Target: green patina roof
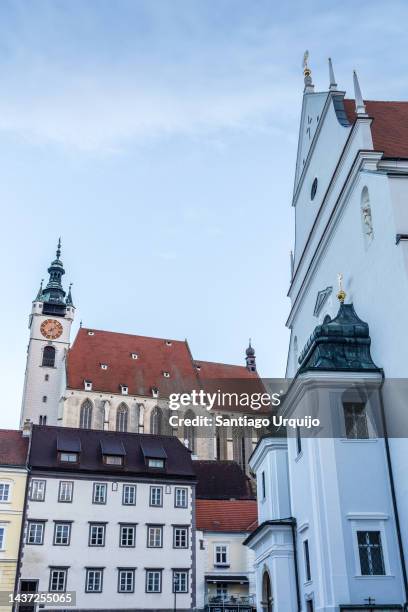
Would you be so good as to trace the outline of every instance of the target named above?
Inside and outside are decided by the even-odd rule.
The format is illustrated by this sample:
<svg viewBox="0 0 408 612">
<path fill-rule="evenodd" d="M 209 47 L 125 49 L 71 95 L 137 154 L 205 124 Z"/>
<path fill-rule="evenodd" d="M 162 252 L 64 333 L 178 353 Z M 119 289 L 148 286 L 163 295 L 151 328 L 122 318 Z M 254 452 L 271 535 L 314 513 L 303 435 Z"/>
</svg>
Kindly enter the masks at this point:
<svg viewBox="0 0 408 612">
<path fill-rule="evenodd" d="M 371 342 L 368 324 L 361 320 L 357 315 L 352 304 L 342 304 L 337 315 L 333 320 L 327 315 L 322 325 L 316 327 L 306 344 L 299 358 L 299 373 L 310 371 L 380 371 L 372 359 L 370 351 Z"/>
</svg>

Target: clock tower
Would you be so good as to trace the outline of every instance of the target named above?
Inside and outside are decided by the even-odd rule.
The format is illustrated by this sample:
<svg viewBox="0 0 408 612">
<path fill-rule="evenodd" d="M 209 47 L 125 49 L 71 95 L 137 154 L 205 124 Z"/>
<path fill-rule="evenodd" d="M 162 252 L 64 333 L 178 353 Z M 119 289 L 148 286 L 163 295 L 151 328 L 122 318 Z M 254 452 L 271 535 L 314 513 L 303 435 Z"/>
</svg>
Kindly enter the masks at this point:
<svg viewBox="0 0 408 612">
<path fill-rule="evenodd" d="M 42 281 L 36 297 L 33 302 L 29 322 L 30 335 L 28 348 L 20 423 L 21 428 L 28 421 L 38 424 L 58 425 L 58 407 L 65 388 L 65 362 L 70 340 L 70 331 L 76 309 L 73 304 L 70 285 L 67 295 L 62 286 L 62 277 L 65 273 L 61 259 L 61 240 L 59 240 L 55 258 L 48 269 L 49 281 L 44 289 Z"/>
</svg>

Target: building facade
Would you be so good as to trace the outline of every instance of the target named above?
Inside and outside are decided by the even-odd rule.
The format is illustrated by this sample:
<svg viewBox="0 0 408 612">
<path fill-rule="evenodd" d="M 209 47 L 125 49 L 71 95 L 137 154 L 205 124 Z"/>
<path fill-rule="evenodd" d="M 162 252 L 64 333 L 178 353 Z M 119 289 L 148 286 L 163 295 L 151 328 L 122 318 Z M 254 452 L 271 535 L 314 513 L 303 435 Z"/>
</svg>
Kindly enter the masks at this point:
<svg viewBox="0 0 408 612">
<path fill-rule="evenodd" d="M 7 593 L 14 593 L 17 564 L 19 552 L 20 537 L 26 492 L 28 439 L 22 436 L 21 431 L 0 430 L 0 591 L 4 600 L 0 604 L 0 611 L 4 612 L 12 610 L 12 604 L 7 602 Z"/>
<path fill-rule="evenodd" d="M 172 610 L 175 600 L 178 610 L 190 610 L 195 608 L 196 544 L 194 511 L 195 485 L 196 479 L 192 465 L 191 454 L 177 438 L 33 425 L 29 457 L 30 471 L 25 525 L 18 580 L 20 591 L 50 591 L 57 594 L 76 592 L 75 610 Z"/>
<path fill-rule="evenodd" d="M 287 437 L 271 436 L 260 441 L 249 463 L 257 475 L 259 527 L 246 539 L 256 556 L 258 610 L 278 612 L 406 609 L 408 598 L 406 570 L 408 501 L 405 474 L 407 466 L 406 418 L 400 409 L 402 393 L 396 393 L 396 379 L 403 386 L 407 365 L 403 315 L 408 303 L 407 248 L 408 141 L 407 136 L 408 102 L 364 102 L 356 74 L 354 74 L 355 99 L 349 101 L 337 87 L 331 62 L 329 63 L 330 85 L 327 91 L 315 92 L 309 67 L 305 65 L 305 80 L 293 200 L 296 222 L 296 234 L 290 290 L 291 309 L 287 323 L 291 331 L 286 375 L 292 380 L 279 414 L 300 419 L 297 429 L 288 428 Z M 301 424 L 306 415 L 321 421 L 313 434 Z"/>
</svg>

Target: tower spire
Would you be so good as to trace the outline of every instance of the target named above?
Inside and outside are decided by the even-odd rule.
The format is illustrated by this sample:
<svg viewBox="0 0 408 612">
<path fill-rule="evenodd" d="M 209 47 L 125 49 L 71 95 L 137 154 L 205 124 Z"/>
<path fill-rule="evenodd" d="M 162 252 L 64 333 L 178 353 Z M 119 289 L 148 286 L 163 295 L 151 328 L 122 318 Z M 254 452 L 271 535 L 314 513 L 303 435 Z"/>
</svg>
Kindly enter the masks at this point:
<svg viewBox="0 0 408 612">
<path fill-rule="evenodd" d="M 249 338 L 249 344 L 247 349 L 246 350 L 246 366 L 248 370 L 252 372 L 256 372 L 256 364 L 255 351 L 251 343 L 251 338 Z"/>
<path fill-rule="evenodd" d="M 69 306 L 73 306 L 73 302 L 71 290 L 73 282 L 72 284 L 72 281 L 69 285 L 68 294 L 67 293 L 66 304 Z"/>
<path fill-rule="evenodd" d="M 304 89 L 304 93 L 313 93 L 314 91 L 314 87 L 311 76 L 312 72 L 308 64 L 309 56 L 309 52 L 307 49 L 304 54 L 303 60 L 303 64 L 304 83 L 305 87 Z"/>
<path fill-rule="evenodd" d="M 359 82 L 357 74 L 355 70 L 353 72 L 353 78 L 355 97 L 355 109 L 357 116 L 366 116 L 366 108 L 363 99 Z"/>
<path fill-rule="evenodd" d="M 330 79 L 329 88 L 330 91 L 336 91 L 337 89 L 337 84 L 335 78 L 333 66 L 331 58 L 328 58 L 329 70 L 329 75 Z"/>
<path fill-rule="evenodd" d="M 65 303 L 64 299 L 66 294 L 62 285 L 62 277 L 65 273 L 63 264 L 60 258 L 61 254 L 61 238 L 59 238 L 56 253 L 56 259 L 53 260 L 48 268 L 49 278 L 47 285 L 42 291 L 42 300 L 44 303 L 44 308 L 50 311 L 49 314 L 61 314 L 65 313 Z"/>
<path fill-rule="evenodd" d="M 60 259 L 61 251 L 61 237 L 59 237 L 57 248 L 56 255 L 57 259 Z"/>
</svg>

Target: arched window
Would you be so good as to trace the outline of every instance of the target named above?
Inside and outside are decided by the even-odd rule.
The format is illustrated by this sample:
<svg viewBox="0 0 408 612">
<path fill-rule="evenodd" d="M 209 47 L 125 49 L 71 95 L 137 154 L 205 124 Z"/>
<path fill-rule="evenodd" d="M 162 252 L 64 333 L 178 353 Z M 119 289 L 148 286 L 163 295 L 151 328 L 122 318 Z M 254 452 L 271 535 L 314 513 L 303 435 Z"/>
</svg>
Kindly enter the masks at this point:
<svg viewBox="0 0 408 612">
<path fill-rule="evenodd" d="M 241 427 L 233 427 L 233 458 L 240 466 L 244 471 L 246 468 L 246 442 L 244 432 Z"/>
<path fill-rule="evenodd" d="M 159 406 L 155 406 L 151 414 L 150 421 L 150 433 L 158 435 L 161 434 L 162 430 L 162 422 L 163 420 L 162 415 L 162 411 Z"/>
<path fill-rule="evenodd" d="M 194 454 L 195 450 L 195 433 L 194 426 L 190 425 L 184 425 L 184 440 L 188 442 L 188 447 Z M 184 415 L 184 419 L 191 419 L 195 417 L 194 413 L 190 408 Z"/>
<path fill-rule="evenodd" d="M 80 428 L 89 429 L 92 427 L 92 412 L 93 408 L 92 403 L 88 398 L 81 404 L 80 415 Z"/>
<path fill-rule="evenodd" d="M 43 351 L 42 362 L 42 366 L 50 367 L 54 367 L 55 363 L 55 356 L 56 352 L 54 347 L 49 345 L 48 345 L 44 347 Z"/>
<path fill-rule="evenodd" d="M 372 214 L 369 195 L 368 188 L 364 187 L 362 191 L 361 198 L 361 216 L 364 238 L 366 246 L 370 244 L 374 237 L 373 227 Z"/>
<path fill-rule="evenodd" d="M 127 432 L 128 428 L 128 408 L 126 404 L 125 403 L 121 403 L 118 408 L 117 410 L 116 417 L 116 431 L 123 432 Z"/>
</svg>

